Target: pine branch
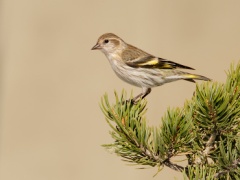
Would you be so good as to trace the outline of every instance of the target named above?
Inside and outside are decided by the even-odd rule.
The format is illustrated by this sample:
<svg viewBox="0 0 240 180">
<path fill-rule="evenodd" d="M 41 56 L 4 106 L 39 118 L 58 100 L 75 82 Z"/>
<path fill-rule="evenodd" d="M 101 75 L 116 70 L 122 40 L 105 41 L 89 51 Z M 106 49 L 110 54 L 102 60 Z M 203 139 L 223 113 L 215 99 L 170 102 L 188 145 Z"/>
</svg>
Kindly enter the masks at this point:
<svg viewBox="0 0 240 180">
<path fill-rule="evenodd" d="M 204 149 L 203 153 L 206 157 L 214 147 L 213 146 L 215 142 L 216 136 L 217 138 L 217 132 L 218 131 L 214 130 L 213 131 L 208 141 L 207 140 L 205 151 Z"/>
<path fill-rule="evenodd" d="M 240 158 L 239 158 L 235 160 L 234 160 L 231 166 L 228 167 L 224 170 L 222 170 L 217 173 L 216 173 L 214 177 L 217 178 L 218 178 L 230 172 L 231 172 L 232 169 L 235 169 L 233 170 L 237 169 L 240 163 Z"/>
<path fill-rule="evenodd" d="M 107 144 L 103 146 L 121 156 L 124 161 L 144 166 L 157 166 L 161 168 L 165 166 L 177 171 L 184 172 L 185 178 L 194 179 L 227 179 L 233 179 L 240 178 L 240 165 L 239 161 L 240 157 L 240 62 L 235 66 L 231 65 L 230 69 L 227 74 L 227 79 L 225 84 L 217 82 L 206 82 L 196 86 L 196 91 L 192 99 L 186 102 L 183 108 L 176 108 L 168 109 L 166 113 L 162 118 L 161 126 L 155 127 L 148 126 L 145 117 L 147 100 L 140 100 L 136 105 L 125 100 L 128 99 L 125 91 L 122 92 L 120 96 L 115 92 L 115 103 L 110 104 L 106 93 L 102 99 L 101 104 L 102 110 L 111 129 L 110 133 L 114 141 L 112 144 Z M 188 167 L 183 167 L 177 164 L 172 163 L 171 158 L 185 154 L 188 160 Z"/>
</svg>

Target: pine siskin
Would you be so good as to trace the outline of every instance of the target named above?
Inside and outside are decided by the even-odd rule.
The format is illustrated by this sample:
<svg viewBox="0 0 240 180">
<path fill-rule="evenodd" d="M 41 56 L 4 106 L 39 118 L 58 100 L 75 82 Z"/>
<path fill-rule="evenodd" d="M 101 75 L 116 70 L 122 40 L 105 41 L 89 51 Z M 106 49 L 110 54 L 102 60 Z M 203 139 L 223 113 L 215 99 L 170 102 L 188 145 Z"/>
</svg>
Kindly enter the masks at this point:
<svg viewBox="0 0 240 180">
<path fill-rule="evenodd" d="M 142 92 L 131 100 L 135 104 L 139 98 L 143 98 L 147 96 L 151 92 L 151 88 L 162 85 L 166 83 L 172 82 L 178 80 L 186 80 L 191 82 L 195 82 L 195 79 L 199 80 L 210 81 L 210 79 L 206 77 L 200 75 L 192 74 L 178 70 L 179 68 L 184 69 L 189 69 L 194 70 L 193 68 L 186 66 L 154 56 L 150 54 L 145 52 L 140 49 L 128 44 L 119 37 L 112 33 L 106 33 L 99 37 L 96 45 L 91 50 L 101 50 L 106 56 L 110 63 L 112 68 L 118 77 L 124 81 L 138 87 L 142 87 Z"/>
</svg>

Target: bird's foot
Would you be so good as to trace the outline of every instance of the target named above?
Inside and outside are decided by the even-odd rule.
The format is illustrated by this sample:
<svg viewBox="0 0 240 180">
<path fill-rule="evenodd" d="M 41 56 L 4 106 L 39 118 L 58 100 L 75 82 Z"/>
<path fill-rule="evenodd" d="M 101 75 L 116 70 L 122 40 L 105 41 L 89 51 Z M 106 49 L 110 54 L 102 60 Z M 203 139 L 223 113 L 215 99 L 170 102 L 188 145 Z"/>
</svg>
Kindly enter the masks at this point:
<svg viewBox="0 0 240 180">
<path fill-rule="evenodd" d="M 133 98 L 133 99 L 126 100 L 126 103 L 130 103 L 134 105 L 136 105 L 137 104 L 139 100 L 137 100 Z"/>
</svg>

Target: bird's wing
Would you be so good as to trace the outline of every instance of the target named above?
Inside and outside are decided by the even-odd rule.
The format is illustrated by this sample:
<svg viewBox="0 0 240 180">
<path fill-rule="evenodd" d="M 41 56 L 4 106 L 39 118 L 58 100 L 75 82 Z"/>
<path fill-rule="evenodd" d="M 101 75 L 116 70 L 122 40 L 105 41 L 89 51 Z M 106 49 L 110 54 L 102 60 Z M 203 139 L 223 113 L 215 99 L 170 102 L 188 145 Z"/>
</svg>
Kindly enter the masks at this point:
<svg viewBox="0 0 240 180">
<path fill-rule="evenodd" d="M 172 61 L 167 60 L 160 58 L 155 57 L 151 55 L 147 56 L 146 56 L 139 59 L 128 61 L 124 62 L 128 65 L 132 67 L 139 68 L 151 68 L 168 69 L 177 69 L 175 68 L 189 69 L 194 70 L 193 68 L 183 65 L 176 63 Z"/>
</svg>

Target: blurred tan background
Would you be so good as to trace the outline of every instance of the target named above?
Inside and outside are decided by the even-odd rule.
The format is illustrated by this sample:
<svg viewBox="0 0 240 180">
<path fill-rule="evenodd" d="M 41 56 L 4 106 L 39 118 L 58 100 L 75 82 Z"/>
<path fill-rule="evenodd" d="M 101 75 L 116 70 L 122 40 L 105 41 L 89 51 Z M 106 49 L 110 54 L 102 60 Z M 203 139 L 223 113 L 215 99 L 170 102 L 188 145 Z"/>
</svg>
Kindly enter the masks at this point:
<svg viewBox="0 0 240 180">
<path fill-rule="evenodd" d="M 97 1 L 69 0 L 2 0 L 0 5 L 1 23 L 1 63 L 0 96 L 1 100 L 0 139 L 0 180 L 93 180 L 98 179 L 115 180 L 132 179 L 143 180 L 150 179 L 157 172 L 157 168 L 149 168 L 145 170 L 139 170 L 137 166 L 129 166 L 118 157 L 106 151 L 101 145 L 113 142 L 108 133 L 110 129 L 105 121 L 99 107 L 100 98 L 106 92 L 110 95 L 112 102 L 114 89 L 120 92 L 124 88 L 130 93 L 133 89 L 134 95 L 138 94 L 141 90 L 125 83 L 116 77 L 104 55 L 100 52 L 90 50 L 102 33 L 112 32 L 120 36 L 127 42 L 155 55 L 196 68 L 195 72 L 221 82 L 225 80 L 225 72 L 232 61 L 238 62 L 240 58 L 240 1 L 159 1 L 134 1 L 124 0 L 116 2 L 108 0 Z M 184 80 L 153 89 L 152 93 L 147 97 L 148 103 L 148 110 L 147 117 L 150 124 L 159 124 L 161 117 L 169 106 L 173 107 L 182 106 L 185 100 L 191 98 L 195 85 Z M 182 179 L 181 174 L 170 170 L 166 167 L 153 179 Z"/>
</svg>

